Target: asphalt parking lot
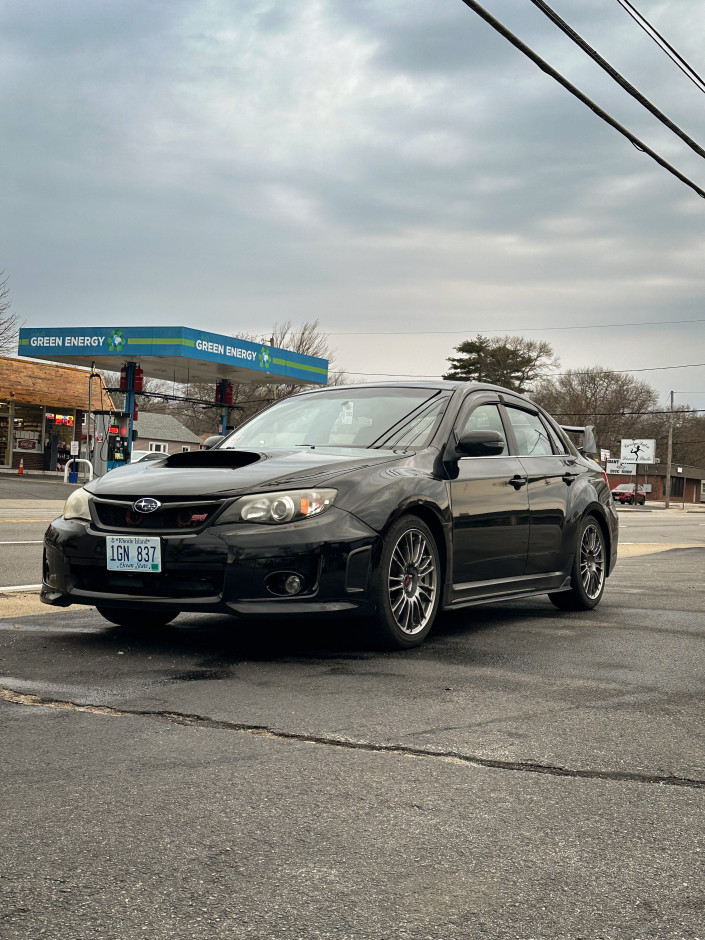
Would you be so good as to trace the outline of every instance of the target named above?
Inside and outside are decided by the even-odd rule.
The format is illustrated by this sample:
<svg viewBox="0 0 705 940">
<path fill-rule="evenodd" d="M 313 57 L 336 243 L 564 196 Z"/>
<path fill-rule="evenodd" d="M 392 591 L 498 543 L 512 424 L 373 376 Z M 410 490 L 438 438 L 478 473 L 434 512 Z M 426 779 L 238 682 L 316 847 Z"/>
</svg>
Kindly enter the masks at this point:
<svg viewBox="0 0 705 940">
<path fill-rule="evenodd" d="M 0 716 L 3 732 L 3 872 L 0 878 L 0 935 L 4 938 L 319 938 L 689 938 L 705 938 L 703 675 L 705 671 L 705 514 L 620 510 L 622 552 L 601 606 L 591 613 L 562 613 L 541 598 L 446 614 L 424 646 L 401 654 L 370 649 L 353 626 L 340 621 L 248 624 L 216 616 L 182 615 L 172 628 L 153 635 L 109 627 L 92 608 L 47 609 L 30 593 L 0 594 Z M 43 524 L 28 507 L 11 517 L 0 499 L 0 541 L 33 542 Z M 23 584 L 15 565 L 30 574 L 40 545 L 0 555 L 4 584 Z"/>
</svg>

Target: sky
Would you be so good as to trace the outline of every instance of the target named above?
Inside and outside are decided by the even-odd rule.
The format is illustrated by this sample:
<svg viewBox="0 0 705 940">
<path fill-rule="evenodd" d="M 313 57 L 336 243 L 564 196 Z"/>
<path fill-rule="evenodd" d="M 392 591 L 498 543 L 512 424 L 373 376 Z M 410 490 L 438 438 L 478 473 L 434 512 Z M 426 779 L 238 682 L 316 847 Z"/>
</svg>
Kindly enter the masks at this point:
<svg viewBox="0 0 705 940">
<path fill-rule="evenodd" d="M 564 370 L 594 367 L 629 370 L 678 403 L 705 409 L 705 367 L 662 369 L 705 362 L 705 201 L 598 118 L 458 0 L 43 0 L 5 0 L 0 7 L 0 268 L 7 275 L 15 312 L 27 327 L 93 325 L 185 325 L 231 335 L 270 335 L 275 323 L 318 320 L 335 352 L 335 365 L 357 381 L 389 375 L 440 377 L 456 344 L 479 333 L 549 340 Z M 552 8 L 677 124 L 705 147 L 705 96 L 613 0 L 552 0 Z M 705 162 L 626 94 L 527 0 L 485 0 L 484 7 L 629 130 L 704 189 Z M 705 72 L 705 0 L 634 0 L 634 5 L 702 76 Z"/>
</svg>

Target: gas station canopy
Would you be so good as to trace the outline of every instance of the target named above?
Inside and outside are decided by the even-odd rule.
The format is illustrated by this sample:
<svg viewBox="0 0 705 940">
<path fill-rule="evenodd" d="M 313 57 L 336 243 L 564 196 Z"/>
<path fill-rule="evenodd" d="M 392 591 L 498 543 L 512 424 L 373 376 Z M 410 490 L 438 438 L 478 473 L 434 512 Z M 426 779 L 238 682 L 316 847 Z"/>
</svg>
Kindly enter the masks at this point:
<svg viewBox="0 0 705 940">
<path fill-rule="evenodd" d="M 327 360 L 227 336 L 187 328 L 168 327 L 23 328 L 19 332 L 18 356 L 83 365 L 93 361 L 98 368 L 119 371 L 123 362 L 139 362 L 146 376 L 183 384 L 221 381 L 280 384 L 326 384 L 328 373 Z"/>
</svg>

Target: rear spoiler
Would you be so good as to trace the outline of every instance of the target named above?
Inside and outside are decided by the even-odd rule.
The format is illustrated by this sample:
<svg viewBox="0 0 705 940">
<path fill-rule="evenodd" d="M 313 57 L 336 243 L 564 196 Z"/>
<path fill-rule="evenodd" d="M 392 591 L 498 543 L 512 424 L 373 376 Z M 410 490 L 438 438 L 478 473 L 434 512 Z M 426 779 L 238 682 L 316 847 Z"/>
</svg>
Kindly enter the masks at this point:
<svg viewBox="0 0 705 940">
<path fill-rule="evenodd" d="M 599 452 L 594 426 L 575 426 L 561 425 L 561 429 L 566 432 L 582 435 L 582 443 L 577 446 L 579 450 L 583 455 L 598 456 Z"/>
</svg>

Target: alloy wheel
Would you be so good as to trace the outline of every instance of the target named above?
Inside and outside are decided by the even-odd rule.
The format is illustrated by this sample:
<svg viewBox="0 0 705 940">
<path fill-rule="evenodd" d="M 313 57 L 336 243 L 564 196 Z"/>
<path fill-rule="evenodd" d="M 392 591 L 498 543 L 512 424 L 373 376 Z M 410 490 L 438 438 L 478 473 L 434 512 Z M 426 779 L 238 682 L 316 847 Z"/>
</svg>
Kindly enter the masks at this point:
<svg viewBox="0 0 705 940">
<path fill-rule="evenodd" d="M 399 629 L 409 636 L 413 636 L 422 631 L 433 614 L 437 585 L 437 572 L 434 552 L 425 534 L 417 528 L 411 528 L 403 533 L 394 548 L 391 557 L 388 579 L 389 600 L 393 617 Z"/>
<path fill-rule="evenodd" d="M 580 575 L 584 592 L 589 599 L 593 600 L 599 596 L 602 590 L 605 576 L 605 554 L 603 538 L 597 523 L 591 522 L 585 527 L 580 546 Z"/>
</svg>

